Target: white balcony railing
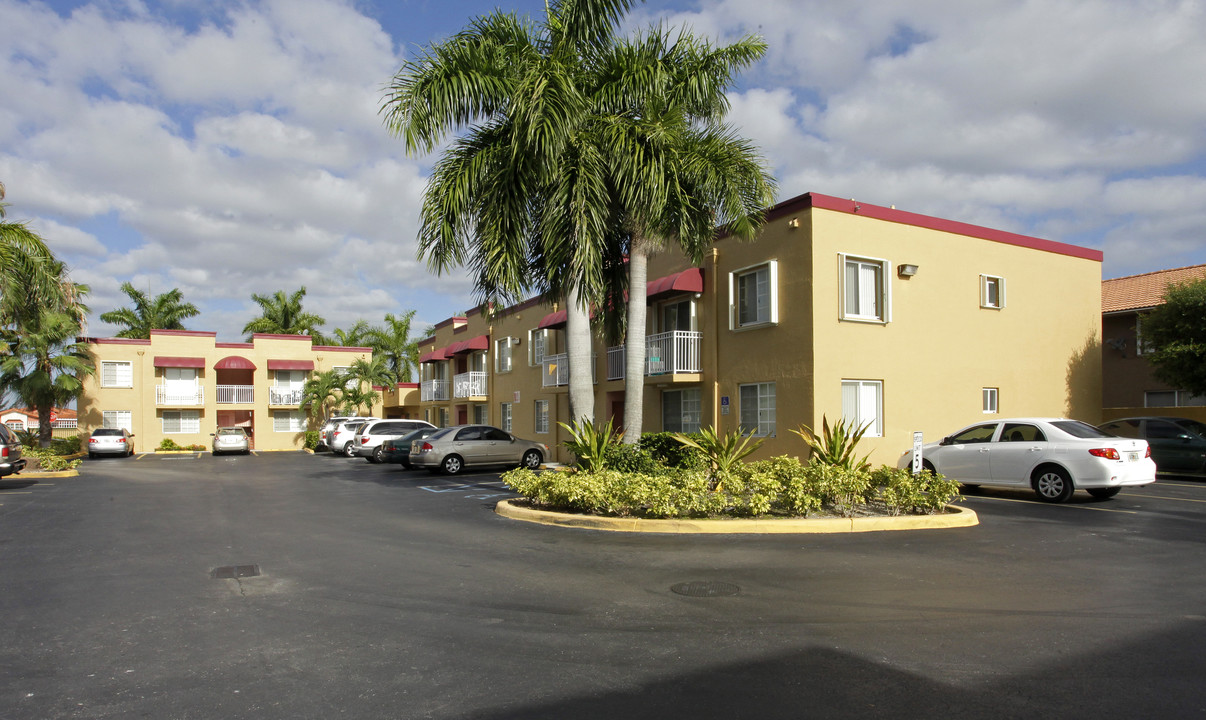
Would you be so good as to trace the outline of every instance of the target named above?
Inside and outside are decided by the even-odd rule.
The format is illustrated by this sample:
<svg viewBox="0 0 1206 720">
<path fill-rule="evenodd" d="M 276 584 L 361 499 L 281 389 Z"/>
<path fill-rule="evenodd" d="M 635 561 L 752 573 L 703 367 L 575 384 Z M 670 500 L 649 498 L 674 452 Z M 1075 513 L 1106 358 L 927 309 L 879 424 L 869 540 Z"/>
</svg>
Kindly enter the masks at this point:
<svg viewBox="0 0 1206 720">
<path fill-rule="evenodd" d="M 445 401 L 449 399 L 449 383 L 445 380 L 428 380 L 422 382 L 420 388 L 421 394 L 420 398 L 422 402 L 438 401 Z"/>
<path fill-rule="evenodd" d="M 188 406 L 204 406 L 204 388 L 200 386 L 192 387 L 184 387 L 161 385 L 156 385 L 156 405 L 173 407 Z"/>
<path fill-rule="evenodd" d="M 677 373 L 698 373 L 702 371 L 701 356 L 702 332 L 673 331 L 646 336 L 646 352 L 645 375 L 650 376 Z M 607 364 L 608 380 L 623 379 L 626 375 L 626 346 L 621 345 L 608 348 Z"/>
<path fill-rule="evenodd" d="M 568 386 L 569 374 L 569 368 L 568 353 L 545 356 L 542 362 L 542 387 Z M 597 355 L 591 354 L 592 382 L 597 383 Z"/>
<path fill-rule="evenodd" d="M 254 386 L 238 385 L 218 385 L 216 388 L 216 403 L 221 404 L 249 404 L 254 403 Z"/>
<path fill-rule="evenodd" d="M 454 375 L 453 382 L 453 398 L 483 397 L 487 395 L 487 372 L 472 371 Z"/>
<path fill-rule="evenodd" d="M 269 387 L 269 405 L 278 406 L 300 406 L 303 393 L 302 389 L 289 387 Z"/>
</svg>

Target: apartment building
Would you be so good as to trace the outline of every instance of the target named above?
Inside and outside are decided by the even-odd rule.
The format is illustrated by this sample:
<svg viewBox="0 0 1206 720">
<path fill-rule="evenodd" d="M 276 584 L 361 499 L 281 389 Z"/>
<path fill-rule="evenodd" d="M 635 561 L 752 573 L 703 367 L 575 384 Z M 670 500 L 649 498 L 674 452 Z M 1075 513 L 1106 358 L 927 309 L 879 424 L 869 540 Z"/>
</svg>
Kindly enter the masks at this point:
<svg viewBox="0 0 1206 720">
<path fill-rule="evenodd" d="M 256 450 L 302 449 L 308 421 L 301 404 L 302 386 L 315 373 L 351 366 L 358 359 L 371 357 L 371 348 L 313 346 L 310 336 L 255 334 L 250 343 L 217 342 L 215 332 L 152 330 L 150 339 L 96 338 L 86 339 L 95 357 L 97 373 L 85 380 L 84 391 L 77 404 L 79 429 L 86 434 L 99 427 L 125 427 L 137 436 L 140 450 L 153 450 L 166 438 L 180 445 L 209 445 L 212 433 L 220 426 L 240 426 L 249 430 Z M 402 389 L 392 391 L 395 412 L 414 400 Z"/>
<path fill-rule="evenodd" d="M 1161 305 L 1169 285 L 1206 280 L 1206 265 L 1196 265 L 1107 280 L 1102 282 L 1102 315 L 1103 419 L 1137 416 L 1166 415 L 1191 418 L 1206 422 L 1206 399 L 1157 380 L 1144 353 L 1142 334 L 1143 313 Z"/>
<path fill-rule="evenodd" d="M 805 445 L 790 429 L 843 417 L 869 427 L 862 446 L 875 462 L 894 462 L 919 430 L 929 441 L 987 416 L 1066 416 L 1098 423 L 1101 417 L 1101 251 L 1076 246 L 809 192 L 770 208 L 761 236 L 751 244 L 720 236 L 701 266 L 693 266 L 672 249 L 650 259 L 643 430 L 742 429 L 767 439 L 757 456 L 805 453 Z M 558 460 L 569 460 L 559 422 L 569 420 L 563 308 L 549 299 L 536 298 L 505 309 L 478 308 L 439 323 L 421 343 L 420 409 L 425 419 L 438 425 L 486 421 L 557 448 Z M 599 340 L 592 363 L 597 420 L 622 422 L 624 397 L 624 346 L 609 347 Z"/>
</svg>

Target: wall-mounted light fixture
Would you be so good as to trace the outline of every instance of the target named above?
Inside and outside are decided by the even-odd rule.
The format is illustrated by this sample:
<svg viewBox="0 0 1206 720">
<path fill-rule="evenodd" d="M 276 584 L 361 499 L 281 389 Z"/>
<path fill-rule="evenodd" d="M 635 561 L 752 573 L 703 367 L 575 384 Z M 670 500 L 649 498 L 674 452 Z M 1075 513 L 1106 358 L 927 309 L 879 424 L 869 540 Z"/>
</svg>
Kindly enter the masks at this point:
<svg viewBox="0 0 1206 720">
<path fill-rule="evenodd" d="M 798 218 L 793 218 L 788 221 L 788 227 L 792 229 L 798 229 L 800 225 L 800 222 Z"/>
<path fill-rule="evenodd" d="M 919 267 L 915 264 L 901 264 L 898 268 L 898 275 L 901 277 L 911 277 L 917 274 Z"/>
</svg>

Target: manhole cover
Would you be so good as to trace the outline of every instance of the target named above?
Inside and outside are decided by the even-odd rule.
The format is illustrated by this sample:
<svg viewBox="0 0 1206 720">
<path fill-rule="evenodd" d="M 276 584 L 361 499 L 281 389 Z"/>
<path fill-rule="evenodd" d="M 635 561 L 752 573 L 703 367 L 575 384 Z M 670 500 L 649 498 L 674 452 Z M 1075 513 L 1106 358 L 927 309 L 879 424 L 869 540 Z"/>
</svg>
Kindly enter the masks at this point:
<svg viewBox="0 0 1206 720">
<path fill-rule="evenodd" d="M 674 584 L 671 588 L 672 592 L 689 597 L 709 597 L 732 596 L 739 594 L 741 588 L 734 584 L 722 582 L 698 581 Z"/>
<path fill-rule="evenodd" d="M 257 565 L 250 565 L 226 566 L 216 568 L 211 571 L 210 577 L 216 579 L 230 579 L 261 576 L 260 569 Z"/>
</svg>

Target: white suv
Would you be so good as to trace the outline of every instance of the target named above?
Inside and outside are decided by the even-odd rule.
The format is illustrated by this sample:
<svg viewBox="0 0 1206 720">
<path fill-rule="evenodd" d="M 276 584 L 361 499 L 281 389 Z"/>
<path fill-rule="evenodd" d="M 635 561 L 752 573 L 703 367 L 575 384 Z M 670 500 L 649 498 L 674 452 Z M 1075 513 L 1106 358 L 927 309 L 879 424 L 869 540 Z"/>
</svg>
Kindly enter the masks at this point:
<svg viewBox="0 0 1206 720">
<path fill-rule="evenodd" d="M 378 418 L 349 418 L 336 424 L 335 428 L 331 432 L 327 443 L 333 453 L 341 453 L 348 457 L 354 457 L 354 447 L 353 442 L 356 431 L 365 423 Z"/>
<path fill-rule="evenodd" d="M 425 421 L 413 419 L 384 419 L 367 422 L 358 429 L 353 439 L 353 453 L 358 456 L 366 458 L 369 462 L 379 462 L 382 443 L 387 439 L 400 437 L 420 428 L 435 428 L 432 424 Z"/>
<path fill-rule="evenodd" d="M 379 418 L 368 416 L 369 417 L 353 416 L 333 416 L 323 423 L 319 431 L 319 448 L 325 447 L 333 452 L 338 452 L 336 446 L 332 444 L 332 436 L 339 424 L 348 421 L 361 421 L 374 420 Z"/>
</svg>

